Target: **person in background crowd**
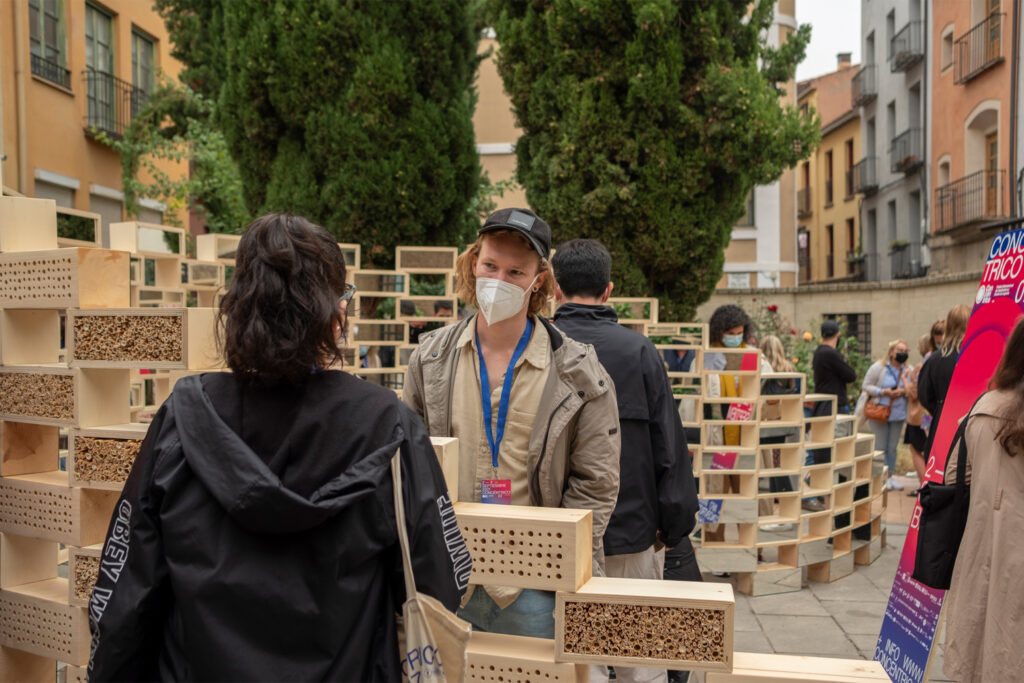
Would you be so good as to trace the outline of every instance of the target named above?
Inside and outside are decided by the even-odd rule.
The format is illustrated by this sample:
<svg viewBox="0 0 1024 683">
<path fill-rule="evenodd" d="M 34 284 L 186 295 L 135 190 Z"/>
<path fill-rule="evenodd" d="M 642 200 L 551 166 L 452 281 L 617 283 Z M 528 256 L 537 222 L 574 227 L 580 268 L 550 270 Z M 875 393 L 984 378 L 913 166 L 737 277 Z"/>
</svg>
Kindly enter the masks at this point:
<svg viewBox="0 0 1024 683">
<path fill-rule="evenodd" d="M 914 369 L 907 363 L 908 355 L 908 345 L 902 339 L 890 342 L 885 356 L 873 364 L 866 373 L 862 388 L 868 399 L 876 399 L 881 405 L 890 407 L 887 422 L 869 421 L 870 427 L 875 436 L 875 449 L 884 451 L 884 459 L 889 471 L 887 486 L 888 490 L 903 490 L 903 485 L 898 483 L 894 478 L 898 443 L 907 415 L 907 392 L 908 378 Z"/>
<path fill-rule="evenodd" d="M 709 321 L 708 341 L 711 349 L 733 349 L 748 348 L 744 340 L 751 336 L 753 323 L 746 312 L 739 305 L 727 304 L 719 307 L 714 311 Z M 712 374 L 707 377 L 709 397 L 743 397 L 743 376 L 730 374 Z M 707 431 L 708 446 L 727 445 L 740 445 L 741 433 L 739 425 L 711 426 Z M 709 351 L 704 354 L 704 369 L 721 373 L 727 370 L 739 370 L 741 361 L 738 355 Z M 739 484 L 737 475 L 719 475 L 708 479 L 707 491 L 700 491 L 703 494 L 739 492 Z M 705 419 L 723 420 L 727 418 L 731 404 L 707 404 L 705 408 Z M 725 539 L 725 529 L 721 523 L 704 524 L 705 540 L 721 542 Z M 761 372 L 771 372 L 766 360 L 761 358 Z"/>
<path fill-rule="evenodd" d="M 964 476 L 970 485 L 969 513 L 946 599 L 945 674 L 964 683 L 1019 680 L 1024 666 L 1024 648 L 1020 647 L 1018 635 L 1024 620 L 1024 547 L 1019 543 L 1024 526 L 1024 412 L 1024 318 L 1017 323 L 1007 342 L 999 365 L 990 383 L 990 391 L 981 398 L 971 411 L 965 431 L 966 461 Z M 947 459 L 945 482 L 949 485 L 957 480 L 957 447 L 955 443 Z"/>
<path fill-rule="evenodd" d="M 914 467 L 920 484 L 923 485 L 925 474 L 925 462 L 923 454 L 927 438 L 927 434 L 922 426 L 926 412 L 918 399 L 917 390 L 918 378 L 924 363 L 934 350 L 932 346 L 934 338 L 932 334 L 923 334 L 919 340 L 918 345 L 919 352 L 922 356 L 922 360 L 907 377 L 907 424 L 904 436 L 904 443 L 908 445 L 912 455 Z M 916 496 L 916 490 L 910 490 L 907 495 Z"/>
<path fill-rule="evenodd" d="M 420 320 L 408 320 L 409 334 L 409 344 L 418 344 L 420 336 L 427 330 L 428 322 Z M 414 301 L 408 300 L 402 300 L 400 303 L 400 311 L 402 316 L 413 318 L 417 315 L 417 309 Z"/>
<path fill-rule="evenodd" d="M 600 242 L 590 239 L 573 239 L 561 245 L 550 261 L 556 281 L 557 309 L 552 323 L 572 339 L 593 345 L 599 360 L 614 381 L 622 440 L 619 497 L 604 535 L 607 577 L 663 579 L 665 547 L 691 546 L 688 535 L 694 526 L 698 503 L 686 439 L 676 409 L 669 380 L 657 349 L 649 339 L 618 324 L 618 316 L 607 303 L 613 289 L 610 254 Z M 666 681 L 666 670 L 615 667 L 617 681 Z M 606 680 L 609 672 L 606 666 L 592 667 L 591 680 Z"/>
<path fill-rule="evenodd" d="M 254 220 L 240 240 L 235 275 L 220 307 L 220 341 L 231 373 L 210 373 L 182 378 L 153 420 L 111 521 L 89 610 L 93 640 L 89 680 L 399 680 L 401 676 L 395 617 L 406 597 L 394 516 L 389 514 L 395 494 L 403 497 L 417 588 L 455 610 L 467 586 L 472 563 L 457 526 L 441 470 L 422 421 L 391 392 L 333 368 L 343 362 L 339 342 L 347 325 L 346 309 L 354 287 L 345 283 L 346 266 L 334 237 L 302 217 L 272 214 Z M 401 492 L 393 490 L 389 464 L 398 449 L 403 472 Z"/>
<path fill-rule="evenodd" d="M 593 573 L 603 576 L 604 556 L 602 540 L 618 495 L 620 438 L 614 385 L 591 346 L 573 341 L 538 314 L 545 309 L 555 287 L 548 260 L 551 237 L 549 225 L 528 209 L 502 209 L 488 216 L 476 240 L 457 260 L 458 297 L 479 311 L 464 321 L 422 335 L 406 371 L 403 398 L 425 420 L 430 435 L 459 438 L 459 499 L 463 501 L 593 510 Z M 489 586 L 474 591 L 459 613 L 478 630 L 546 638 L 554 637 L 554 593 L 509 587 Z"/>
<path fill-rule="evenodd" d="M 936 424 L 941 416 L 942 409 L 959 355 L 970 315 L 970 309 L 965 305 L 954 306 L 948 313 L 945 322 L 941 347 L 939 351 L 933 354 L 924 365 L 918 378 L 918 400 L 931 416 L 931 424 Z M 930 456 L 930 452 L 935 430 L 929 430 L 928 438 L 925 444 L 924 455 L 926 462 Z"/>
<path fill-rule="evenodd" d="M 836 406 L 837 414 L 850 414 L 847 387 L 849 383 L 856 380 L 856 372 L 846 361 L 837 348 L 841 332 L 840 325 L 834 320 L 824 320 L 820 327 L 821 341 L 812 358 L 812 367 L 815 392 L 821 394 L 831 394 L 837 397 Z M 830 449 L 814 449 L 808 451 L 805 458 L 805 466 L 827 463 L 831 453 Z M 825 501 L 820 498 L 807 498 L 802 503 L 802 508 L 814 512 L 826 509 Z M 827 415 L 831 410 L 830 402 L 820 401 L 813 406 L 811 416 L 817 417 Z"/>
<path fill-rule="evenodd" d="M 772 376 L 777 373 L 796 373 L 796 368 L 786 356 L 782 342 L 777 336 L 769 335 L 761 341 L 761 348 L 765 358 L 771 367 L 773 372 L 762 376 L 762 396 L 793 394 L 799 392 L 799 384 L 795 378 L 779 378 Z M 778 444 L 799 440 L 801 427 L 777 427 L 763 426 L 760 430 L 760 444 Z M 769 478 L 769 491 L 773 493 L 789 492 L 793 490 L 792 483 L 788 476 L 775 476 Z M 761 450 L 761 466 L 767 469 L 780 467 L 780 449 Z M 763 420 L 768 421 L 779 421 L 782 417 L 778 399 L 767 401 L 763 411 Z M 773 499 L 759 499 L 759 515 L 774 515 Z M 762 529 L 769 530 L 781 528 L 781 525 L 763 525 Z"/>
</svg>

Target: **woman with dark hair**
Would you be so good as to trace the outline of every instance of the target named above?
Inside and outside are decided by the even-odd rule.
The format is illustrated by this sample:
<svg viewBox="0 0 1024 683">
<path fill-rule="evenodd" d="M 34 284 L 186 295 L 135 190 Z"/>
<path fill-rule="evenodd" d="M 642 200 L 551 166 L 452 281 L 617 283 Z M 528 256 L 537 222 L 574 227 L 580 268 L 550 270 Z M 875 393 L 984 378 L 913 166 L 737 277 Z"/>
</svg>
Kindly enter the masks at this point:
<svg viewBox="0 0 1024 683">
<path fill-rule="evenodd" d="M 355 288 L 345 283 L 346 267 L 335 240 L 323 229 L 300 217 L 272 214 L 253 221 L 239 243 L 235 276 L 221 306 L 218 335 L 230 373 L 209 373 L 181 379 L 149 428 L 111 523 L 89 612 L 93 635 L 90 680 L 399 680 L 401 674 L 394 617 L 405 599 L 390 463 L 397 449 L 401 454 L 402 492 L 417 587 L 455 610 L 468 583 L 469 563 L 440 468 L 421 420 L 390 392 L 339 370 L 348 302 Z"/>
<path fill-rule="evenodd" d="M 966 305 L 960 304 L 952 308 L 948 313 L 943 327 L 941 347 L 929 357 L 922 367 L 917 380 L 917 391 L 918 401 L 931 416 L 931 424 L 937 424 L 940 418 L 943 404 L 947 395 L 966 330 L 971 311 Z M 925 461 L 929 459 L 932 441 L 936 430 L 929 430 L 928 436 L 923 453 Z M 932 330 L 934 339 L 935 325 Z"/>
<path fill-rule="evenodd" d="M 1023 317 L 1017 323 L 1006 344 L 1001 361 L 990 383 L 990 391 L 982 396 L 965 419 L 966 467 L 962 474 L 970 485 L 969 513 L 946 599 L 947 621 L 944 668 L 946 675 L 963 682 L 1018 680 L 1024 667 L 1024 650 L 1019 646 L 1018 635 L 1024 623 L 1024 550 L 1019 541 L 1024 531 L 1024 407 L 1024 321 Z M 958 478 L 955 443 L 946 466 L 945 481 L 950 484 Z"/>
</svg>

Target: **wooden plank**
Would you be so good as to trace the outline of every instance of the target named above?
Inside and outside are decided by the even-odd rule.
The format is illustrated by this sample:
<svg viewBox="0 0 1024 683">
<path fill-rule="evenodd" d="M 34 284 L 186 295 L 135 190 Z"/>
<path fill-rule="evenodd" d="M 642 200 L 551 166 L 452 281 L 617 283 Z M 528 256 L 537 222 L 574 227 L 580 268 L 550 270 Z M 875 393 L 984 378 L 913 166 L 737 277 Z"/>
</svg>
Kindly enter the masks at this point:
<svg viewBox="0 0 1024 683">
<path fill-rule="evenodd" d="M 854 557 L 853 553 L 847 552 L 847 553 L 824 562 L 813 564 L 807 567 L 808 573 L 808 579 L 825 583 L 830 583 L 854 573 Z"/>
<path fill-rule="evenodd" d="M 855 683 L 859 681 L 890 681 L 880 663 L 876 661 L 804 656 L 735 652 L 732 673 L 708 672 L 705 677 L 706 683 L 759 683 L 763 681 L 788 681 L 808 683 L 836 683 L 840 682 Z"/>
<path fill-rule="evenodd" d="M 185 230 L 181 228 L 137 221 L 114 222 L 109 225 L 110 245 L 112 249 L 126 251 L 139 256 L 161 259 L 183 259 L 185 255 Z"/>
<path fill-rule="evenodd" d="M 95 544 L 87 547 L 69 547 L 68 564 L 68 586 L 69 590 L 68 599 L 70 605 L 83 607 L 87 606 L 98 576 L 103 544 Z"/>
<path fill-rule="evenodd" d="M 57 233 L 57 209 L 55 200 L 0 196 L 0 252 L 27 252 L 54 249 L 58 248 Z"/>
<path fill-rule="evenodd" d="M 58 577 L 58 542 L 31 538 L 12 534 L 0 533 L 0 588 L 8 588 Z"/>
<path fill-rule="evenodd" d="M 60 312 L 56 309 L 44 310 L 5 309 L 0 312 L 0 361 L 3 365 L 56 363 L 60 360 L 61 348 Z"/>
<path fill-rule="evenodd" d="M 732 587 L 728 584 L 594 577 L 575 593 L 560 591 L 556 594 L 555 629 L 557 660 L 566 662 L 729 672 L 732 668 L 734 602 Z"/>
<path fill-rule="evenodd" d="M 0 419 L 19 422 L 82 427 L 125 423 L 129 421 L 130 374 L 128 369 L 101 369 L 69 368 L 58 365 L 24 365 L 0 367 Z"/>
<path fill-rule="evenodd" d="M 473 564 L 470 584 L 512 586 L 542 590 L 577 590 L 592 577 L 592 512 L 588 510 L 468 503 L 455 503 L 455 511 L 462 534 L 471 556 Z"/>
<path fill-rule="evenodd" d="M 881 535 L 869 541 L 866 545 L 854 550 L 854 561 L 856 565 L 867 565 L 871 564 L 880 557 L 883 547 Z"/>
<path fill-rule="evenodd" d="M 771 566 L 763 567 L 759 566 L 756 572 L 737 573 L 737 590 L 741 593 L 752 596 L 771 595 L 801 591 L 806 569 L 795 567 Z"/>
<path fill-rule="evenodd" d="M 81 667 L 70 665 L 66 665 L 65 670 L 64 679 L 62 683 L 88 683 L 88 679 L 87 668 L 83 666 Z"/>
<path fill-rule="evenodd" d="M 582 664 L 560 663 L 555 660 L 555 645 L 553 640 L 479 632 L 473 632 L 467 647 L 468 666 L 465 680 L 471 683 L 492 683 L 497 680 L 506 683 L 584 683 L 589 680 L 588 667 Z"/>
<path fill-rule="evenodd" d="M 56 659 L 33 654 L 12 648 L 0 646 L 0 681 L 30 681 L 34 683 L 55 683 L 57 666 Z M 67 683 L 71 683 L 71 679 L 67 679 Z"/>
<path fill-rule="evenodd" d="M 196 370 L 223 367 L 214 336 L 217 311 L 212 308 L 150 310 L 128 309 L 107 309 L 69 310 L 67 314 L 67 354 L 71 367 L 178 369 Z"/>
<path fill-rule="evenodd" d="M 66 579 L 56 578 L 12 588 L 0 590 L 0 644 L 44 657 L 49 657 L 75 665 L 85 665 L 88 659 L 90 640 L 86 609 L 69 605 L 67 600 L 68 588 Z"/>
<path fill-rule="evenodd" d="M 431 442 L 442 469 L 451 502 L 458 502 L 459 474 L 459 456 L 458 439 L 449 437 L 430 437 Z"/>
<path fill-rule="evenodd" d="M 101 491 L 68 487 L 66 472 L 53 472 L 0 478 L 0 531 L 32 538 L 59 542 L 68 545 L 86 546 L 103 541 L 119 494 L 115 491 Z"/>
<path fill-rule="evenodd" d="M 58 447 L 59 443 L 59 428 L 55 426 L 7 421 L 0 421 L 0 476 L 9 476 L 47 472 L 58 469 L 59 461 Z"/>
<path fill-rule="evenodd" d="M 150 425 L 139 423 L 83 429 L 71 428 L 68 438 L 68 472 L 70 486 L 118 491 L 122 489 Z"/>
<path fill-rule="evenodd" d="M 129 272 L 130 255 L 126 252 L 78 247 L 52 250 L 0 254 L 0 308 L 42 309 L 87 308 L 122 308 L 130 305 Z"/>
</svg>

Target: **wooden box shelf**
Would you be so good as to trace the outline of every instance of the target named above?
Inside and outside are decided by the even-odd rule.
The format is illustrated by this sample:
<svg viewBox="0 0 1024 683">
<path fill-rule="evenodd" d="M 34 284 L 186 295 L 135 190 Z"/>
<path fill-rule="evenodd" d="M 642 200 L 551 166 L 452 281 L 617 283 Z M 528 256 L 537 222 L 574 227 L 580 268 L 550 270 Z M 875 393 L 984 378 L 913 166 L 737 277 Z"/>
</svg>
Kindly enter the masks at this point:
<svg viewBox="0 0 1024 683">
<path fill-rule="evenodd" d="M 121 491 L 150 425 L 140 423 L 81 429 L 73 428 L 69 431 L 68 468 L 69 481 L 72 486 L 117 491 Z"/>
<path fill-rule="evenodd" d="M 592 512 L 587 510 L 464 503 L 457 503 L 454 508 L 459 525 L 473 561 L 470 583 L 478 585 L 514 586 L 542 590 L 576 590 L 590 579 L 592 570 Z"/>
<path fill-rule="evenodd" d="M 732 585 L 707 583 L 594 577 L 575 593 L 558 592 L 556 596 L 555 624 L 556 656 L 559 661 L 617 666 L 641 666 L 727 672 L 732 670 L 734 602 Z"/>
<path fill-rule="evenodd" d="M 0 252 L 24 252 L 54 249 L 58 247 L 57 226 L 57 209 L 55 200 L 20 197 L 0 196 Z"/>
<path fill-rule="evenodd" d="M 788 655 L 735 652 L 732 673 L 708 672 L 705 677 L 706 683 L 752 683 L 789 681 L 795 683 L 852 683 L 890 680 L 879 662 L 870 660 L 860 660 Z"/>
<path fill-rule="evenodd" d="M 493 683 L 500 681 L 507 683 L 586 683 L 589 679 L 587 665 L 556 662 L 554 640 L 478 632 L 473 632 L 467 647 L 468 664 L 465 681 L 472 683 Z"/>
<path fill-rule="evenodd" d="M 125 252 L 77 247 L 36 252 L 0 253 L 0 308 L 37 309 L 92 308 L 126 307 L 130 304 L 129 277 L 129 254 Z"/>
<path fill-rule="evenodd" d="M 447 273 L 454 270 L 459 249 L 452 247 L 424 247 L 398 246 L 396 250 L 396 269 L 423 273 L 440 272 Z"/>
<path fill-rule="evenodd" d="M 236 253 L 241 236 L 221 233 L 209 233 L 196 235 L 196 252 L 197 260 L 207 262 L 217 262 L 234 264 Z"/>
<path fill-rule="evenodd" d="M 407 295 L 409 291 L 409 279 L 406 273 L 398 271 L 372 270 L 353 271 L 351 276 L 353 284 L 357 287 L 357 295 L 371 297 L 394 297 Z"/>
<path fill-rule="evenodd" d="M 7 421 L 0 421 L 0 476 L 11 476 L 47 472 L 58 469 L 59 428 L 57 426 Z"/>
<path fill-rule="evenodd" d="M 114 309 L 69 310 L 67 316 L 67 354 L 71 367 L 181 369 L 197 370 L 222 367 L 214 336 L 217 311 L 211 308 L 150 310 Z"/>
<path fill-rule="evenodd" d="M 68 600 L 70 605 L 83 607 L 87 606 L 98 576 L 103 544 L 96 544 L 86 547 L 68 547 Z"/>
<path fill-rule="evenodd" d="M 0 362 L 4 365 L 58 363 L 61 355 L 61 318 L 60 311 L 53 309 L 0 309 Z"/>
<path fill-rule="evenodd" d="M 27 365 L 0 367 L 0 419 L 19 422 L 82 427 L 125 423 L 129 421 L 130 374 L 126 369 L 69 368 L 56 365 Z"/>
<path fill-rule="evenodd" d="M 185 255 L 185 231 L 181 228 L 137 221 L 113 222 L 109 226 L 111 248 L 129 252 L 134 255 L 158 259 L 183 259 Z"/>
<path fill-rule="evenodd" d="M 59 542 L 0 532 L 0 588 L 10 588 L 58 577 L 59 553 Z"/>
<path fill-rule="evenodd" d="M 76 665 L 86 665 L 89 656 L 90 638 L 86 609 L 69 605 L 67 579 L 54 578 L 13 588 L 0 590 L 0 645 L 13 648 L 43 657 L 47 657 Z"/>
<path fill-rule="evenodd" d="M 115 491 L 106 491 L 77 488 L 67 485 L 67 472 L 53 472 L 0 478 L 0 532 L 71 545 L 82 546 L 103 542 L 119 494 Z"/>
</svg>

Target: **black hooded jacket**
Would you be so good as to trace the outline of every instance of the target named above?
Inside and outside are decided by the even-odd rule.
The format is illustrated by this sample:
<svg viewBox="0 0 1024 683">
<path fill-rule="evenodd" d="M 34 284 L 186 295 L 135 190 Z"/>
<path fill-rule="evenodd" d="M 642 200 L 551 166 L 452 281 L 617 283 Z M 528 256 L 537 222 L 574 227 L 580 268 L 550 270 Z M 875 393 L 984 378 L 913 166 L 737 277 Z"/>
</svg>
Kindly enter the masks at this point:
<svg viewBox="0 0 1024 683">
<path fill-rule="evenodd" d="M 390 460 L 400 446 L 405 510 L 417 587 L 455 610 L 469 580 L 468 554 L 459 532 L 439 465 L 421 420 L 391 392 L 337 370 L 317 373 L 296 388 L 256 389 L 242 386 L 231 373 L 214 373 L 181 379 L 152 424 L 113 515 L 89 612 L 93 641 L 89 680 L 397 680 L 401 677 L 394 618 L 405 599 L 394 512 Z"/>
<path fill-rule="evenodd" d="M 605 555 L 616 555 L 640 552 L 652 545 L 659 530 L 665 545 L 675 547 L 694 528 L 698 501 L 686 439 L 661 357 L 654 345 L 645 337 L 621 326 L 613 308 L 572 303 L 559 306 L 553 323 L 573 340 L 593 345 L 600 361 L 615 383 L 621 433 L 620 484 L 617 502 L 604 536 Z"/>
</svg>

